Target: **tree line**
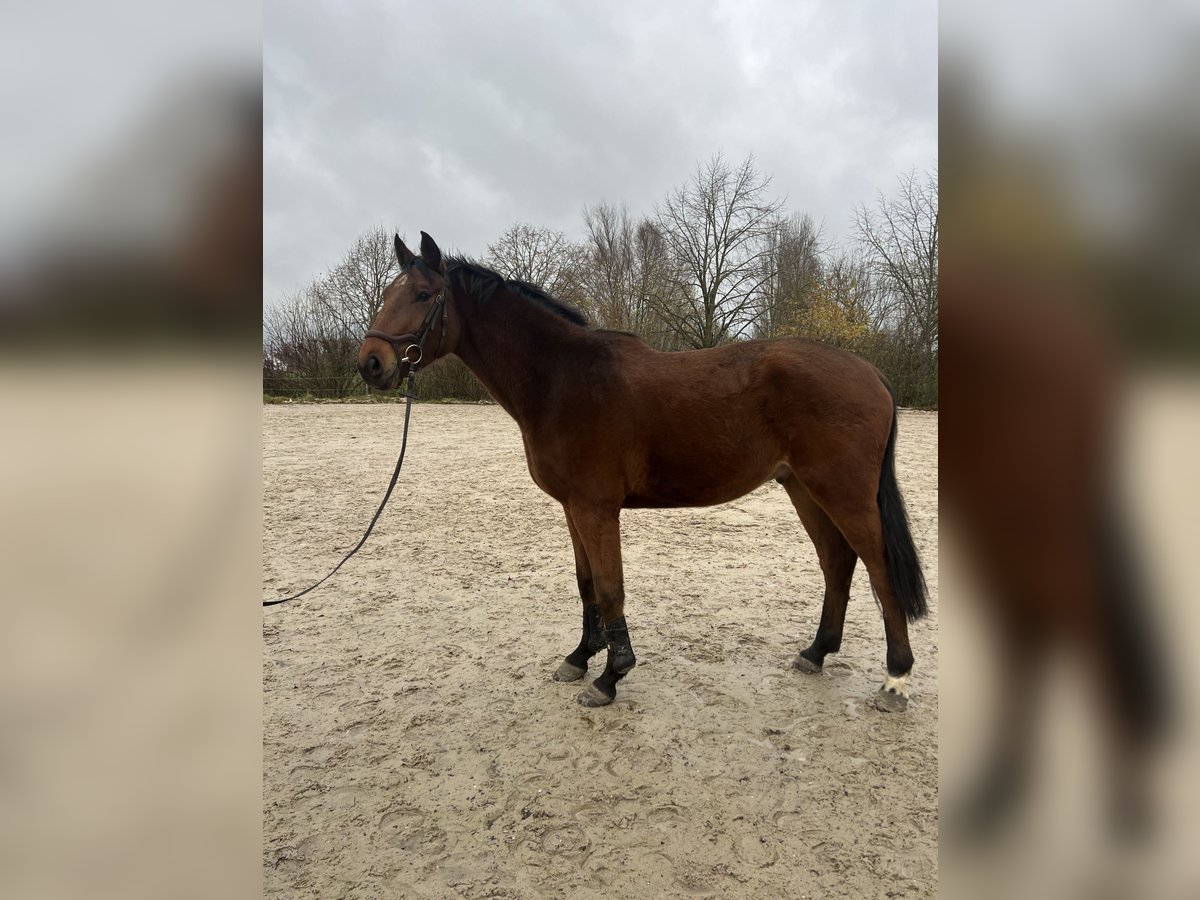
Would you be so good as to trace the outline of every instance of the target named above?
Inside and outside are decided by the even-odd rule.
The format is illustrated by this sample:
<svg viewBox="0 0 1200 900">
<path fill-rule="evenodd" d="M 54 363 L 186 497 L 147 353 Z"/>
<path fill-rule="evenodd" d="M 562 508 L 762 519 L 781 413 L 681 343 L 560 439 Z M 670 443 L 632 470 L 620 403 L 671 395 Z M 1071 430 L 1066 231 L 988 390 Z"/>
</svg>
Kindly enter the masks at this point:
<svg viewBox="0 0 1200 900">
<path fill-rule="evenodd" d="M 717 153 L 644 215 L 633 215 L 627 207 L 603 202 L 583 209 L 583 240 L 571 241 L 563 232 L 517 222 L 490 244 L 481 261 L 507 277 L 527 281 L 578 307 L 598 326 L 634 332 L 655 348 L 668 351 L 706 348 L 737 340 L 799 335 L 849 349 L 873 362 L 891 381 L 903 406 L 937 407 L 938 315 L 938 219 L 936 170 L 900 176 L 895 191 L 855 208 L 851 247 L 832 246 L 809 214 L 787 212 L 784 201 L 770 196 L 771 180 L 750 157 L 736 165 Z M 377 227 L 361 236 L 333 269 L 268 311 L 264 320 L 264 393 L 289 396 L 348 397 L 367 393 L 355 370 L 359 342 L 381 307 L 384 289 L 399 273 L 390 232 Z M 447 359 L 417 379 L 418 396 L 428 399 L 483 400 L 488 394 L 457 359 Z"/>
</svg>

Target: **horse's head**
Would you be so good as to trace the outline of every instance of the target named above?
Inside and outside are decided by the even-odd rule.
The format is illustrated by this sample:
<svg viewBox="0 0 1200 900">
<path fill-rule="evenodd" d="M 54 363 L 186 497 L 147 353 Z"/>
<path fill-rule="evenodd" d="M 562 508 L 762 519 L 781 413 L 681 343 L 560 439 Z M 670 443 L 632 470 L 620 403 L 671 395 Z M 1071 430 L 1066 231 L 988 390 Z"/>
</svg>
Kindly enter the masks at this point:
<svg viewBox="0 0 1200 900">
<path fill-rule="evenodd" d="M 420 256 L 414 255 L 397 235 L 395 239 L 395 249 L 402 273 L 384 290 L 382 306 L 361 344 L 357 366 L 364 380 L 374 388 L 394 389 L 407 374 L 411 365 L 427 366 L 450 350 L 445 303 L 447 303 L 445 263 L 438 247 L 430 236 L 421 231 Z"/>
</svg>

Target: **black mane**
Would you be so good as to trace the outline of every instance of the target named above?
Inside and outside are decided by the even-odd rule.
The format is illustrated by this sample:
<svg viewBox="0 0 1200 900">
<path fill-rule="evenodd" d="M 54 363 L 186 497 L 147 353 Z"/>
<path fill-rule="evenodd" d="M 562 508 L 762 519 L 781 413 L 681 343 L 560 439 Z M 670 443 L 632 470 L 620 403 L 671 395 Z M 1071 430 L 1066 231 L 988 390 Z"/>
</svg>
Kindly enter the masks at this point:
<svg viewBox="0 0 1200 900">
<path fill-rule="evenodd" d="M 460 290 L 472 297 L 477 304 L 482 304 L 491 298 L 498 289 L 505 287 L 521 297 L 553 313 L 557 316 L 577 326 L 588 327 L 590 323 L 584 314 L 572 306 L 550 295 L 537 286 L 522 281 L 507 279 L 493 270 L 473 260 L 462 257 L 447 257 L 447 275 L 455 280 Z"/>
</svg>

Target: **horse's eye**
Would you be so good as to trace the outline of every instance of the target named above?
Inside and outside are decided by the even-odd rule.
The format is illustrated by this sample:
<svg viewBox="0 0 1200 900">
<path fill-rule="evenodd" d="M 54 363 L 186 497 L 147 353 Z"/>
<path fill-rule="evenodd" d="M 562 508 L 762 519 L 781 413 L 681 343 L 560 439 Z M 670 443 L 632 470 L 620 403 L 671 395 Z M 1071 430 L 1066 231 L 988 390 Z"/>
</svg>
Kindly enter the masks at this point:
<svg viewBox="0 0 1200 900">
<path fill-rule="evenodd" d="M 428 291 L 422 291 L 418 294 L 417 301 L 426 301 L 430 299 L 431 295 Z"/>
</svg>

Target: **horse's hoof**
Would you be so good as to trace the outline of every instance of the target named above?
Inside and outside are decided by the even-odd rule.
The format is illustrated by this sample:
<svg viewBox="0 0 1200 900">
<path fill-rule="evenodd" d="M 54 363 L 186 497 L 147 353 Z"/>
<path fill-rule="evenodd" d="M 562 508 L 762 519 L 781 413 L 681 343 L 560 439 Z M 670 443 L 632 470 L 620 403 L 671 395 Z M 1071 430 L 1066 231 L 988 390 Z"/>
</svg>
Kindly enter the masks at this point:
<svg viewBox="0 0 1200 900">
<path fill-rule="evenodd" d="M 886 683 L 877 693 L 875 697 L 875 705 L 878 710 L 889 713 L 904 712 L 907 708 L 909 699 L 906 690 Z"/>
<path fill-rule="evenodd" d="M 805 674 L 820 674 L 823 670 L 823 666 L 813 662 L 801 654 L 798 654 L 792 664 L 793 668 Z"/>
<path fill-rule="evenodd" d="M 615 695 L 611 696 L 606 694 L 593 683 L 585 690 L 579 693 L 575 699 L 578 704 L 585 707 L 599 707 L 608 705 L 612 703 Z"/>
<path fill-rule="evenodd" d="M 554 681 L 559 682 L 571 682 L 579 680 L 587 672 L 586 668 L 578 667 L 564 660 L 557 670 L 551 676 Z"/>
</svg>

